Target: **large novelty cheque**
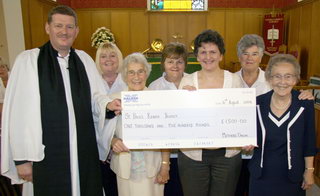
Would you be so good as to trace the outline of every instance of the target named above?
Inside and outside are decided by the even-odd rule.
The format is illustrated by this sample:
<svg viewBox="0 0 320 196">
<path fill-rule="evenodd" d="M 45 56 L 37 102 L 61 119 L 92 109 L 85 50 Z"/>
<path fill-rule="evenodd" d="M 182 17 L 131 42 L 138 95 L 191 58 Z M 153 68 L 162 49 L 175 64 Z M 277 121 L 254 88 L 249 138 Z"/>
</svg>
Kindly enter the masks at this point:
<svg viewBox="0 0 320 196">
<path fill-rule="evenodd" d="M 204 148 L 227 147 L 239 147 L 252 144 L 256 146 L 256 98 L 255 89 L 243 88 L 234 88 L 232 89 L 203 89 L 194 91 L 180 90 L 152 91 L 132 91 L 122 92 L 122 118 L 123 140 L 125 145 L 130 149 L 153 149 L 176 148 Z"/>
</svg>

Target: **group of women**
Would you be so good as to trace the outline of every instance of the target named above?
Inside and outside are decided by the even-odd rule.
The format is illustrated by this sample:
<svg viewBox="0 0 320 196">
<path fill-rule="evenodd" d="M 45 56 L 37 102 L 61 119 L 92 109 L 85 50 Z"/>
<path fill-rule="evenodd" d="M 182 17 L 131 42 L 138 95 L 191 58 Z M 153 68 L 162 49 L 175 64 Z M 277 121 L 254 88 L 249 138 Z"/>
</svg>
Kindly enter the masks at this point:
<svg viewBox="0 0 320 196">
<path fill-rule="evenodd" d="M 294 57 L 283 54 L 272 57 L 265 72 L 259 68 L 264 49 L 264 44 L 262 38 L 256 35 L 246 35 L 238 42 L 238 56 L 242 67 L 239 72 L 234 73 L 221 69 L 219 65 L 225 53 L 224 40 L 218 32 L 210 30 L 205 30 L 197 36 L 194 43 L 194 53 L 201 66 L 201 70 L 190 74 L 184 73 L 187 62 L 188 53 L 184 45 L 179 43 L 169 43 L 163 50 L 161 65 L 164 72 L 162 76 L 146 87 L 146 82 L 152 67 L 141 53 L 132 53 L 122 61 L 122 54 L 115 44 L 107 43 L 101 46 L 98 50 L 96 59 L 97 67 L 106 83 L 106 91 L 112 98 L 120 98 L 120 91 L 167 90 L 185 89 L 189 90 L 223 88 L 256 88 L 257 96 L 257 126 L 258 146 L 254 147 L 248 144 L 243 150 L 253 150 L 253 156 L 248 166 L 250 172 L 249 195 L 253 196 L 274 195 L 305 195 L 305 191 L 313 184 L 313 158 L 316 153 L 313 100 L 307 100 L 313 97 L 311 93 L 305 92 L 300 93 L 292 89 L 300 78 L 300 66 Z M 121 115 L 116 117 L 117 122 L 112 130 L 112 139 L 111 146 L 113 153 L 109 156 L 111 160 L 110 168 L 115 173 L 119 196 L 149 195 L 158 196 L 169 195 L 169 192 L 164 193 L 164 184 L 170 185 L 170 178 L 176 179 L 173 189 L 179 190 L 180 181 L 172 175 L 178 168 L 184 196 L 233 196 L 236 192 L 239 175 L 245 172 L 245 168 L 241 168 L 241 148 L 195 149 L 181 150 L 171 153 L 167 150 L 129 150 L 122 141 Z M 113 174 L 109 169 L 108 160 L 101 164 L 105 175 L 104 180 L 111 179 Z M 113 185 L 106 182 L 105 190 L 108 195 Z M 182 195 L 180 190 L 173 195 Z M 115 189 L 113 195 L 117 194 Z"/>
</svg>

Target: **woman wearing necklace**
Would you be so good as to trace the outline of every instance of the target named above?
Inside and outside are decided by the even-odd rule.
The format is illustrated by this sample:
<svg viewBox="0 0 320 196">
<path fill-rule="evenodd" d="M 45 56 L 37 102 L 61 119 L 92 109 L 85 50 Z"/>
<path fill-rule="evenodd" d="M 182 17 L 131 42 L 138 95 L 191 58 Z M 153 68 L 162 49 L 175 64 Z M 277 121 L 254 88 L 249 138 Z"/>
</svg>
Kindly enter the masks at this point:
<svg viewBox="0 0 320 196">
<path fill-rule="evenodd" d="M 265 77 L 265 72 L 259 67 L 265 50 L 265 45 L 262 37 L 258 35 L 254 34 L 245 34 L 239 41 L 237 45 L 237 52 L 241 68 L 236 74 L 241 78 L 241 84 L 243 88 L 256 88 L 256 97 L 265 93 L 271 90 L 271 88 Z M 248 194 L 249 186 L 249 172 L 247 167 L 252 155 L 252 151 L 248 152 L 242 152 L 242 166 L 240 175 L 235 196 L 243 196 Z M 313 100 L 314 98 L 311 92 L 307 90 L 302 90 L 298 98 L 303 100 L 306 99 Z"/>
<path fill-rule="evenodd" d="M 249 196 L 256 196 L 285 195 L 296 196 L 304 196 L 306 189 L 310 188 L 314 182 L 313 175 L 313 160 L 316 153 L 315 136 L 314 103 L 309 100 L 298 100 L 299 91 L 292 90 L 300 78 L 300 65 L 292 55 L 284 54 L 274 56 L 270 59 L 265 74 L 266 79 L 273 90 L 257 98 L 257 108 L 258 118 L 257 127 L 258 147 L 254 149 L 254 153 L 249 165 L 250 177 Z"/>
</svg>

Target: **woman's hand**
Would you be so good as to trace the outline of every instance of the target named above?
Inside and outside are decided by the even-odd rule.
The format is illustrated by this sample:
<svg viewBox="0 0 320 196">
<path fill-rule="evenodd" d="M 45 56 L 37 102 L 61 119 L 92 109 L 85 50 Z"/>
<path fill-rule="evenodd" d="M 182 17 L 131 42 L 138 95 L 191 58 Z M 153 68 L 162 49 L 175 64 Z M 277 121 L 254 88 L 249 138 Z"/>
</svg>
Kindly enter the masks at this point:
<svg viewBox="0 0 320 196">
<path fill-rule="evenodd" d="M 253 150 L 255 147 L 256 146 L 250 145 L 246 146 L 243 146 L 242 149 L 243 150 L 248 152 Z"/>
<path fill-rule="evenodd" d="M 182 89 L 192 91 L 197 90 L 194 86 L 186 85 L 187 86 L 183 86 Z"/>
<path fill-rule="evenodd" d="M 298 97 L 299 100 L 313 100 L 315 99 L 314 96 L 313 96 L 311 91 L 309 90 L 300 90 L 300 93 Z"/>
<path fill-rule="evenodd" d="M 33 173 L 32 166 L 32 162 L 27 162 L 20 165 L 17 165 L 16 168 L 17 168 L 18 176 L 22 179 L 26 181 L 32 182 Z"/>
<path fill-rule="evenodd" d="M 111 142 L 112 149 L 115 153 L 128 152 L 129 152 L 129 149 L 125 146 L 120 138 L 113 138 Z"/>
<path fill-rule="evenodd" d="M 306 169 L 303 176 L 304 179 L 303 180 L 301 188 L 304 190 L 306 190 L 310 188 L 314 183 L 314 181 L 313 170 L 308 170 Z"/>
<path fill-rule="evenodd" d="M 170 177 L 169 176 L 170 165 L 168 164 L 162 164 L 159 172 L 156 177 L 156 182 L 154 183 L 163 184 L 167 183 Z"/>
</svg>

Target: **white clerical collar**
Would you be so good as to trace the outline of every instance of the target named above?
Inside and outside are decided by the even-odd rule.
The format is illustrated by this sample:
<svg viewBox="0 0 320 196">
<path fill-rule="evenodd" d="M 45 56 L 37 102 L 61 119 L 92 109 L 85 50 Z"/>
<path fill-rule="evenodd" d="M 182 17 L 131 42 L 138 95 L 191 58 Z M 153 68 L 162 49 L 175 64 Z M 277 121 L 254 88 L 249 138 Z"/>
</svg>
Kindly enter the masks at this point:
<svg viewBox="0 0 320 196">
<path fill-rule="evenodd" d="M 70 50 L 69 48 L 68 54 L 66 56 L 62 56 L 59 52 L 58 55 L 59 56 L 57 57 L 62 58 L 68 59 L 70 55 Z"/>
</svg>

